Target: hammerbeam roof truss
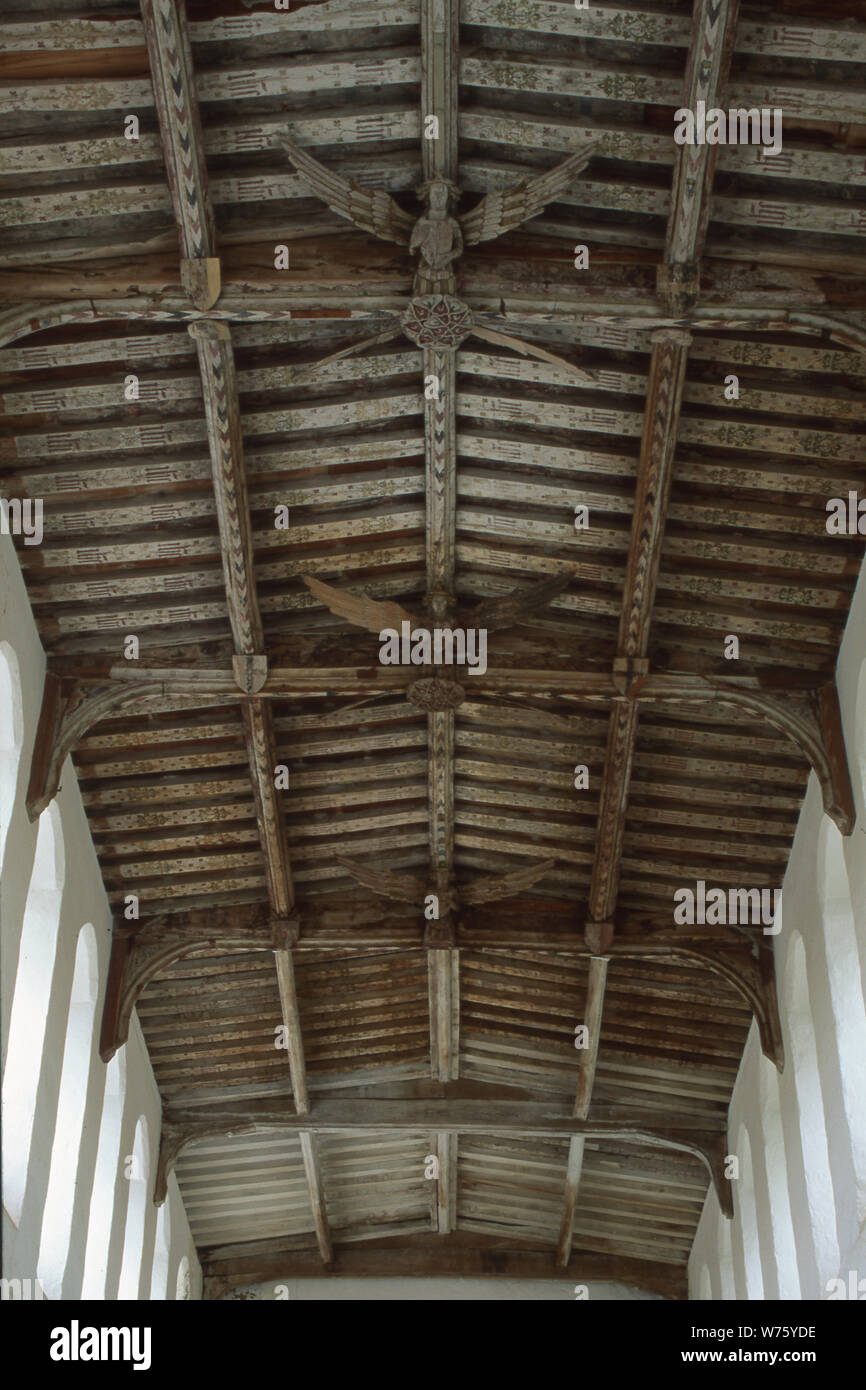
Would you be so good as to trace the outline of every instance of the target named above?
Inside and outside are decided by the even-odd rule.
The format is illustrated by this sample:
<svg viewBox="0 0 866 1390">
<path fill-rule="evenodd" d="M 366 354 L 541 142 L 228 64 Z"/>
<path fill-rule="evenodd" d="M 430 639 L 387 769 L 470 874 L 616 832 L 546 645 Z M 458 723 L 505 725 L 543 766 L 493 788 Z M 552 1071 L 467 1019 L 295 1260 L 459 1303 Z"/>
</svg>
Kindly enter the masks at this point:
<svg viewBox="0 0 866 1390">
<path fill-rule="evenodd" d="M 854 819 L 833 671 L 863 541 L 826 533 L 826 500 L 863 489 L 866 393 L 863 237 L 866 233 L 866 27 L 844 22 L 843 5 L 630 4 L 504 6 L 496 0 L 330 0 L 291 8 L 148 0 L 141 4 L 41 6 L 0 20 L 7 117 L 0 149 L 0 377 L 3 495 L 44 501 L 44 540 L 19 552 L 49 665 L 28 799 L 33 816 L 51 799 L 72 753 L 117 927 L 100 1044 L 106 1060 L 122 1044 L 137 1007 L 165 1105 L 159 1187 L 175 1165 L 213 1294 L 250 1279 L 322 1270 L 620 1278 L 677 1297 L 708 1179 L 728 1211 L 726 1104 L 752 1017 L 766 1053 L 783 1066 L 770 941 L 759 928 L 673 927 L 675 888 L 780 886 L 810 766 L 843 834 Z M 486 671 L 418 684 L 419 669 L 381 666 L 376 637 L 329 608 L 308 578 L 439 620 L 492 611 Z M 782 108 L 783 148 L 675 145 L 673 111 L 704 105 Z M 412 880 L 444 896 L 441 919 L 425 922 Z M 418 331 L 437 296 L 455 340 Z M 418 189 L 441 180 L 451 188 L 434 236 L 434 196 Z M 542 604 L 532 586 L 559 580 Z"/>
</svg>

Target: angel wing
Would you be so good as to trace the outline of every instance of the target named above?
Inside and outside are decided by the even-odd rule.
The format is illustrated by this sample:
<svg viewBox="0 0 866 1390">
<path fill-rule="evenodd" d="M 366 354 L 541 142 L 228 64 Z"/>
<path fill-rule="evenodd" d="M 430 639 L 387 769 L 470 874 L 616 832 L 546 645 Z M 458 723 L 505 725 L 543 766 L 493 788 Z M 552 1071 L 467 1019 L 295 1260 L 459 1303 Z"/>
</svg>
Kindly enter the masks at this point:
<svg viewBox="0 0 866 1390">
<path fill-rule="evenodd" d="M 510 189 L 488 192 L 474 208 L 460 218 L 465 244 L 469 246 L 493 239 L 537 216 L 571 184 L 589 161 L 598 146 L 594 144 L 587 146 L 547 172 L 522 179 Z"/>
<path fill-rule="evenodd" d="M 336 855 L 337 861 L 356 881 L 379 895 L 396 899 L 404 903 L 417 903 L 420 907 L 429 891 L 425 882 L 409 874 L 394 873 L 390 871 L 370 869 L 350 858 Z"/>
<path fill-rule="evenodd" d="M 354 594 L 310 576 L 302 576 L 303 581 L 313 595 L 334 614 L 359 627 L 378 634 L 386 628 L 399 629 L 403 620 L 415 624 L 415 617 L 397 603 L 385 600 L 378 601 L 364 594 Z"/>
<path fill-rule="evenodd" d="M 573 576 L 569 573 L 540 581 L 505 596 L 484 601 L 472 611 L 472 626 L 494 630 L 506 628 L 519 623 L 540 609 L 548 605 L 553 599 L 566 590 Z"/>
<path fill-rule="evenodd" d="M 461 901 L 467 904 L 477 904 L 518 895 L 531 887 L 555 865 L 555 859 L 548 859 L 502 875 L 487 875 L 459 888 Z"/>
<path fill-rule="evenodd" d="M 322 164 L 307 151 L 300 148 L 285 134 L 278 136 L 276 142 L 284 151 L 298 174 L 316 196 L 328 205 L 334 212 L 350 221 L 356 226 L 382 239 L 407 247 L 417 219 L 402 210 L 389 194 L 382 190 L 365 188 L 354 181 L 346 179 Z"/>
</svg>

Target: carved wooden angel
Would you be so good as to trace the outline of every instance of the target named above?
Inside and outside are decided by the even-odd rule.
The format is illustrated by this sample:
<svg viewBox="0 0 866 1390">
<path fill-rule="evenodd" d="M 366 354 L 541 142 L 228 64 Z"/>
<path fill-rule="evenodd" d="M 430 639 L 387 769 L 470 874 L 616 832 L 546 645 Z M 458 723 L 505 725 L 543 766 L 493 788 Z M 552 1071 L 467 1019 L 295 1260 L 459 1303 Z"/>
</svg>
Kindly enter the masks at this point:
<svg viewBox="0 0 866 1390">
<path fill-rule="evenodd" d="M 533 583 L 502 597 L 483 601 L 471 609 L 459 611 L 450 621 L 442 613 L 442 619 L 466 627 L 496 631 L 516 625 L 546 606 L 567 588 L 573 575 L 568 573 Z M 310 576 L 301 576 L 312 594 L 333 613 L 350 623 L 377 634 L 387 629 L 399 629 L 404 621 L 414 626 L 425 622 L 396 602 L 372 598 L 364 593 L 356 594 Z M 431 604 L 434 610 L 441 605 Z"/>
<path fill-rule="evenodd" d="M 446 179 L 432 179 L 421 191 L 428 201 L 426 211 L 417 221 L 407 214 L 386 191 L 365 188 L 325 167 L 307 151 L 296 145 L 287 133 L 276 138 L 304 183 L 332 210 L 365 231 L 419 253 L 424 267 L 435 275 L 449 269 L 465 247 L 492 240 L 534 218 L 566 190 L 590 160 L 597 146 L 589 143 L 547 172 L 522 178 L 512 188 L 486 193 L 472 210 L 455 219 L 449 212 L 449 200 L 460 191 Z"/>
</svg>

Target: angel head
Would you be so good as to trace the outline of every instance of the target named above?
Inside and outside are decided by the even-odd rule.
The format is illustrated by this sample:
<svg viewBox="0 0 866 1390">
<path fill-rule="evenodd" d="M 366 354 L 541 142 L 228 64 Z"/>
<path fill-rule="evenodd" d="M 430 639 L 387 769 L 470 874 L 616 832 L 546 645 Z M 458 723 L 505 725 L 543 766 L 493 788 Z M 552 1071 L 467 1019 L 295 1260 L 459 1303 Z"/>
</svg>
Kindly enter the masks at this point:
<svg viewBox="0 0 866 1390">
<path fill-rule="evenodd" d="M 451 200 L 459 197 L 460 191 L 459 187 L 448 179 L 440 177 L 435 177 L 421 185 L 417 191 L 419 198 L 426 200 L 429 213 L 434 215 L 448 216 Z"/>
</svg>

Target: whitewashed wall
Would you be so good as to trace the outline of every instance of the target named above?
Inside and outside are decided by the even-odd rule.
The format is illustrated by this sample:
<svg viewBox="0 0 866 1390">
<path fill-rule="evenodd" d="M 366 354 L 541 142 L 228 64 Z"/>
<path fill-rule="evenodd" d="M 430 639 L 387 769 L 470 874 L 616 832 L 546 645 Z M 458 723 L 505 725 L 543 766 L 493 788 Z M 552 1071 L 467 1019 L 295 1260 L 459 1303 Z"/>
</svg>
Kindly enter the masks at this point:
<svg viewBox="0 0 866 1390">
<path fill-rule="evenodd" d="M 847 1296 L 863 1280 L 859 1297 L 866 1297 L 866 937 L 866 573 L 864 567 L 841 648 L 837 677 L 857 814 L 855 833 L 844 839 L 823 812 L 817 778 L 811 776 L 783 886 L 780 930 L 773 941 L 786 1061 L 782 1075 L 762 1054 L 754 1022 L 733 1093 L 728 1129 L 729 1152 L 740 1158 L 740 1176 L 734 1185 L 735 1217 L 728 1223 L 710 1189 L 689 1262 L 691 1298 L 793 1300 Z"/>
<path fill-rule="evenodd" d="M 116 1299 L 121 1276 L 131 1184 L 124 1176 L 125 1156 L 132 1154 L 138 1119 L 144 1117 L 148 1142 L 142 1156 L 148 1187 L 152 1181 L 160 1132 L 160 1100 L 141 1032 L 135 1017 L 122 1060 L 126 1080 L 121 1094 L 111 1099 L 119 1113 L 119 1133 L 102 1124 L 107 1070 L 97 1054 L 98 1038 L 110 947 L 111 915 L 71 761 L 66 761 L 55 806 L 42 814 L 53 816 L 63 860 L 56 953 L 45 1016 L 31 1019 L 37 1048 L 43 1026 L 45 1042 L 39 1060 L 39 1080 L 26 1186 L 12 1216 L 3 1204 L 3 1277 L 33 1280 L 41 1275 L 49 1297 Z M 45 663 L 11 538 L 0 534 L 0 651 L 17 666 L 21 703 L 12 729 L 6 716 L 0 746 L 0 826 L 5 833 L 0 868 L 0 901 L 3 1058 L 5 1067 L 13 993 L 39 826 L 29 822 L 24 805 L 32 749 L 39 713 Z M 141 1236 L 126 1260 L 126 1297 L 175 1298 L 178 1267 L 185 1256 L 190 1267 L 191 1297 L 199 1297 L 200 1271 L 177 1184 L 171 1182 L 168 1201 L 169 1249 L 165 1252 L 165 1217 L 157 1240 L 158 1213 L 148 1193 Z M 76 950 L 82 928 L 89 923 L 94 930 L 95 1004 L 89 1062 L 66 1041 Z M 55 1136 L 62 1072 L 65 1096 L 74 1067 L 84 1112 L 78 1104 L 77 1126 L 69 1136 Z M 63 1213 L 61 1232 L 42 1229 L 50 1182 L 71 1200 L 52 1204 Z M 74 1164 L 74 1170 L 51 1174 L 52 1153 L 56 1163 Z M 4 1201 L 13 1184 L 4 1166 Z M 15 1117 L 4 1115 L 4 1132 L 8 1137 Z M 103 1132 L 101 1163 L 96 1164 Z"/>
<path fill-rule="evenodd" d="M 224 1296 L 220 1301 L 233 1301 L 237 1299 L 309 1301 L 576 1301 L 575 1284 L 566 1281 L 516 1280 L 500 1278 L 443 1278 L 425 1277 L 411 1280 L 396 1278 L 300 1278 L 254 1285 Z M 599 1281 L 586 1284 L 586 1297 L 581 1293 L 580 1302 L 585 1305 L 594 1301 L 662 1301 L 661 1296 L 616 1283 Z"/>
</svg>

